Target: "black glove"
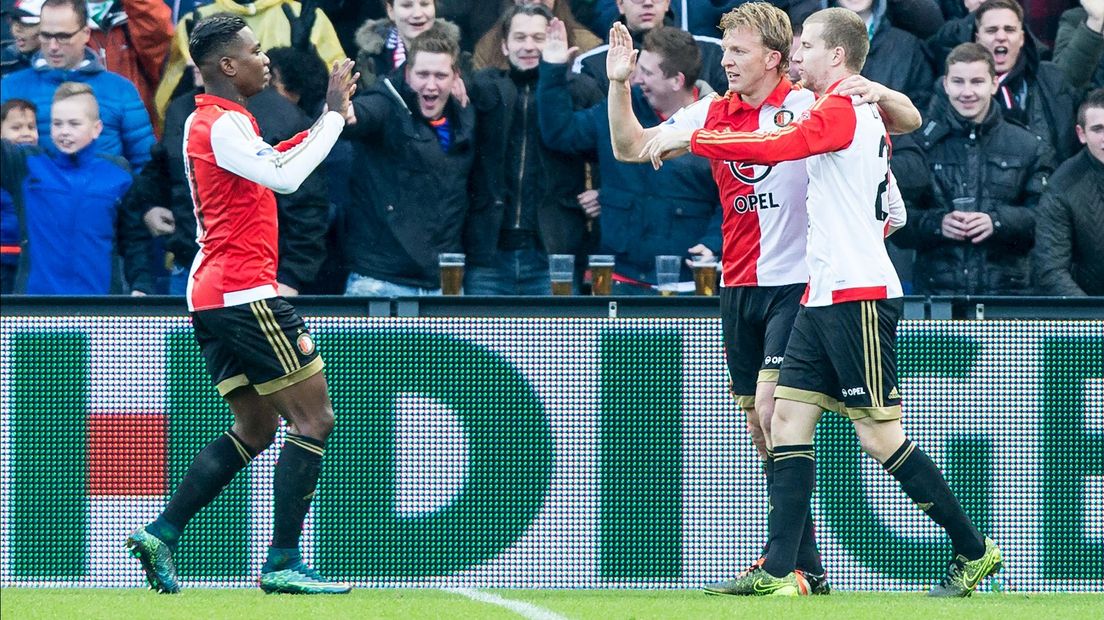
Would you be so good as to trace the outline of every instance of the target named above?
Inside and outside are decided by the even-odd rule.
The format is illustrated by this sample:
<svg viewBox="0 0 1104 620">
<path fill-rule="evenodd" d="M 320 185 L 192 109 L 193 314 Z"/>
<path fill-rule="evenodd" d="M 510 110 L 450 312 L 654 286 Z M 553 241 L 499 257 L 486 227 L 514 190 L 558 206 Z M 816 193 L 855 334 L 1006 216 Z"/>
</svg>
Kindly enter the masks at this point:
<svg viewBox="0 0 1104 620">
<path fill-rule="evenodd" d="M 316 20 L 318 0 L 304 0 L 301 5 L 301 11 L 298 17 L 294 15 L 290 5 L 286 3 L 282 5 L 283 11 L 289 22 L 290 31 L 291 47 L 302 50 L 311 50 L 310 36 Z"/>
</svg>

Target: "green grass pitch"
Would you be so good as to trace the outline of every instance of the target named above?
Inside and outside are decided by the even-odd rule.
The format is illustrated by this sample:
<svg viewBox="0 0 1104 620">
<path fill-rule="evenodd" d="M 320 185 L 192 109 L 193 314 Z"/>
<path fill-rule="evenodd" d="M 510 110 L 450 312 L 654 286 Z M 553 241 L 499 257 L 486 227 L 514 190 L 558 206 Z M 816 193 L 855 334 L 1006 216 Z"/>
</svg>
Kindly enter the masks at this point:
<svg viewBox="0 0 1104 620">
<path fill-rule="evenodd" d="M 1104 594 L 980 594 L 966 600 L 930 600 L 919 594 L 864 593 L 835 593 L 830 596 L 795 599 L 758 599 L 706 596 L 698 592 L 682 590 L 479 590 L 503 600 L 529 605 L 517 612 L 496 604 L 476 601 L 454 592 L 429 589 L 356 589 L 351 595 L 324 597 L 267 596 L 256 590 L 188 589 L 174 597 L 136 589 L 41 589 L 7 588 L 0 590 L 0 616 L 4 619 L 111 619 L 234 619 L 265 620 L 318 618 L 484 620 L 529 618 L 542 620 L 715 619 L 752 618 L 763 620 L 813 619 L 818 620 L 934 620 L 942 618 L 966 620 L 1051 620 L 1068 619 L 1087 620 L 1104 618 Z"/>
</svg>

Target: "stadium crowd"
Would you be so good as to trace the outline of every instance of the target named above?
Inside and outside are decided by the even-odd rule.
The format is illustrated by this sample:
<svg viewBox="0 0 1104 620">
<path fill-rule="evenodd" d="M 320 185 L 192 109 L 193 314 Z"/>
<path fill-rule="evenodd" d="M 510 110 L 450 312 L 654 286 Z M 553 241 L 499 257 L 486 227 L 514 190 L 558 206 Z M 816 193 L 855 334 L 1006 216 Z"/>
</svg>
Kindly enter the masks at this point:
<svg viewBox="0 0 1104 620">
<path fill-rule="evenodd" d="M 655 255 L 721 255 L 721 201 L 706 159 L 682 158 L 661 168 L 620 162 L 613 155 L 606 98 L 606 35 L 611 21 L 623 21 L 641 55 L 632 81 L 633 111 L 645 127 L 655 125 L 701 97 L 727 90 L 717 23 L 740 0 L 4 0 L 5 41 L 2 52 L 2 191 L 0 195 L 0 293 L 41 295 L 184 294 L 196 251 L 196 223 L 182 147 L 201 81 L 188 55 L 189 31 L 199 19 L 222 12 L 238 15 L 252 28 L 270 61 L 271 84 L 248 102 L 264 140 L 272 145 L 309 127 L 323 110 L 329 66 L 348 56 L 361 74 L 351 122 L 327 160 L 296 192 L 277 196 L 280 222 L 278 282 L 281 294 L 439 295 L 438 254 L 466 254 L 465 293 L 489 295 L 546 294 L 550 254 L 574 254 L 580 273 L 590 253 L 616 256 L 615 294 L 652 294 Z M 1104 295 L 1104 0 L 772 0 L 789 14 L 797 34 L 806 16 L 830 4 L 854 11 L 867 22 L 871 47 L 862 75 L 907 95 L 925 115 L 920 130 L 894 138 L 892 166 L 908 211 L 908 225 L 887 242 L 907 293 L 947 295 Z M 564 22 L 571 55 L 544 53 L 553 19 Z"/>
</svg>

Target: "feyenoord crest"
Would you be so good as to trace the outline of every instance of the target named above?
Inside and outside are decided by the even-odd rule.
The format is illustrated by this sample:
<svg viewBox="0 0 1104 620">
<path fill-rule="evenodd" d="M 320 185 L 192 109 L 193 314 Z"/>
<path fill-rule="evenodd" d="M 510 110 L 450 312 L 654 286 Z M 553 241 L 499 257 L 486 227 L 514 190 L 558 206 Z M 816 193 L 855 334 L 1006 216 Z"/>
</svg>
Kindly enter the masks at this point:
<svg viewBox="0 0 1104 620">
<path fill-rule="evenodd" d="M 773 120 L 777 127 L 784 127 L 790 124 L 793 120 L 794 116 L 792 112 L 786 109 L 782 109 L 775 113 Z"/>
<path fill-rule="evenodd" d="M 755 165 L 731 161 L 725 161 L 728 167 L 733 176 L 746 184 L 752 185 L 761 181 L 767 177 L 773 168 L 772 166 L 761 166 L 762 170 L 759 174 L 756 174 Z"/>
<path fill-rule="evenodd" d="M 297 339 L 297 346 L 301 353 L 305 356 L 311 355 L 315 349 L 315 344 L 309 333 L 301 333 Z"/>
</svg>

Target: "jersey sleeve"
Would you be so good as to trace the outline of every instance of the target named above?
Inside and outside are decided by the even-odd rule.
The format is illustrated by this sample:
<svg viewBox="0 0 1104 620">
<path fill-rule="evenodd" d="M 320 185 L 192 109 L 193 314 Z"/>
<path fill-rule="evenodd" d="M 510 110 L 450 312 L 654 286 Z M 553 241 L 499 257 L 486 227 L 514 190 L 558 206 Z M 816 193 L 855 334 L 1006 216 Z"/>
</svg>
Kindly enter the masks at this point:
<svg viewBox="0 0 1104 620">
<path fill-rule="evenodd" d="M 332 111 L 326 113 L 308 130 L 274 147 L 268 144 L 256 133 L 247 117 L 237 112 L 225 112 L 211 126 L 211 148 L 218 166 L 232 173 L 267 187 L 278 193 L 285 194 L 293 193 L 325 158 L 341 134 L 345 121 L 341 115 Z"/>
<path fill-rule="evenodd" d="M 765 165 L 774 165 L 784 161 L 795 161 L 814 155 L 838 151 L 847 148 L 853 140 L 857 124 L 856 110 L 849 99 L 838 95 L 829 95 L 820 99 L 797 121 L 779 130 L 768 133 L 717 131 L 698 129 L 691 136 L 691 152 L 696 155 L 719 160 L 737 161 Z"/>
<path fill-rule="evenodd" d="M 891 170 L 888 173 L 888 184 L 886 200 L 886 208 L 887 216 L 885 227 L 884 236 L 887 237 L 903 227 L 904 227 L 907 221 L 907 213 L 901 192 L 896 179 Z"/>
<path fill-rule="evenodd" d="M 718 98 L 715 94 L 701 99 L 679 110 L 665 121 L 661 126 L 670 127 L 680 130 L 693 130 L 702 129 L 705 125 L 710 107 Z"/>
</svg>

